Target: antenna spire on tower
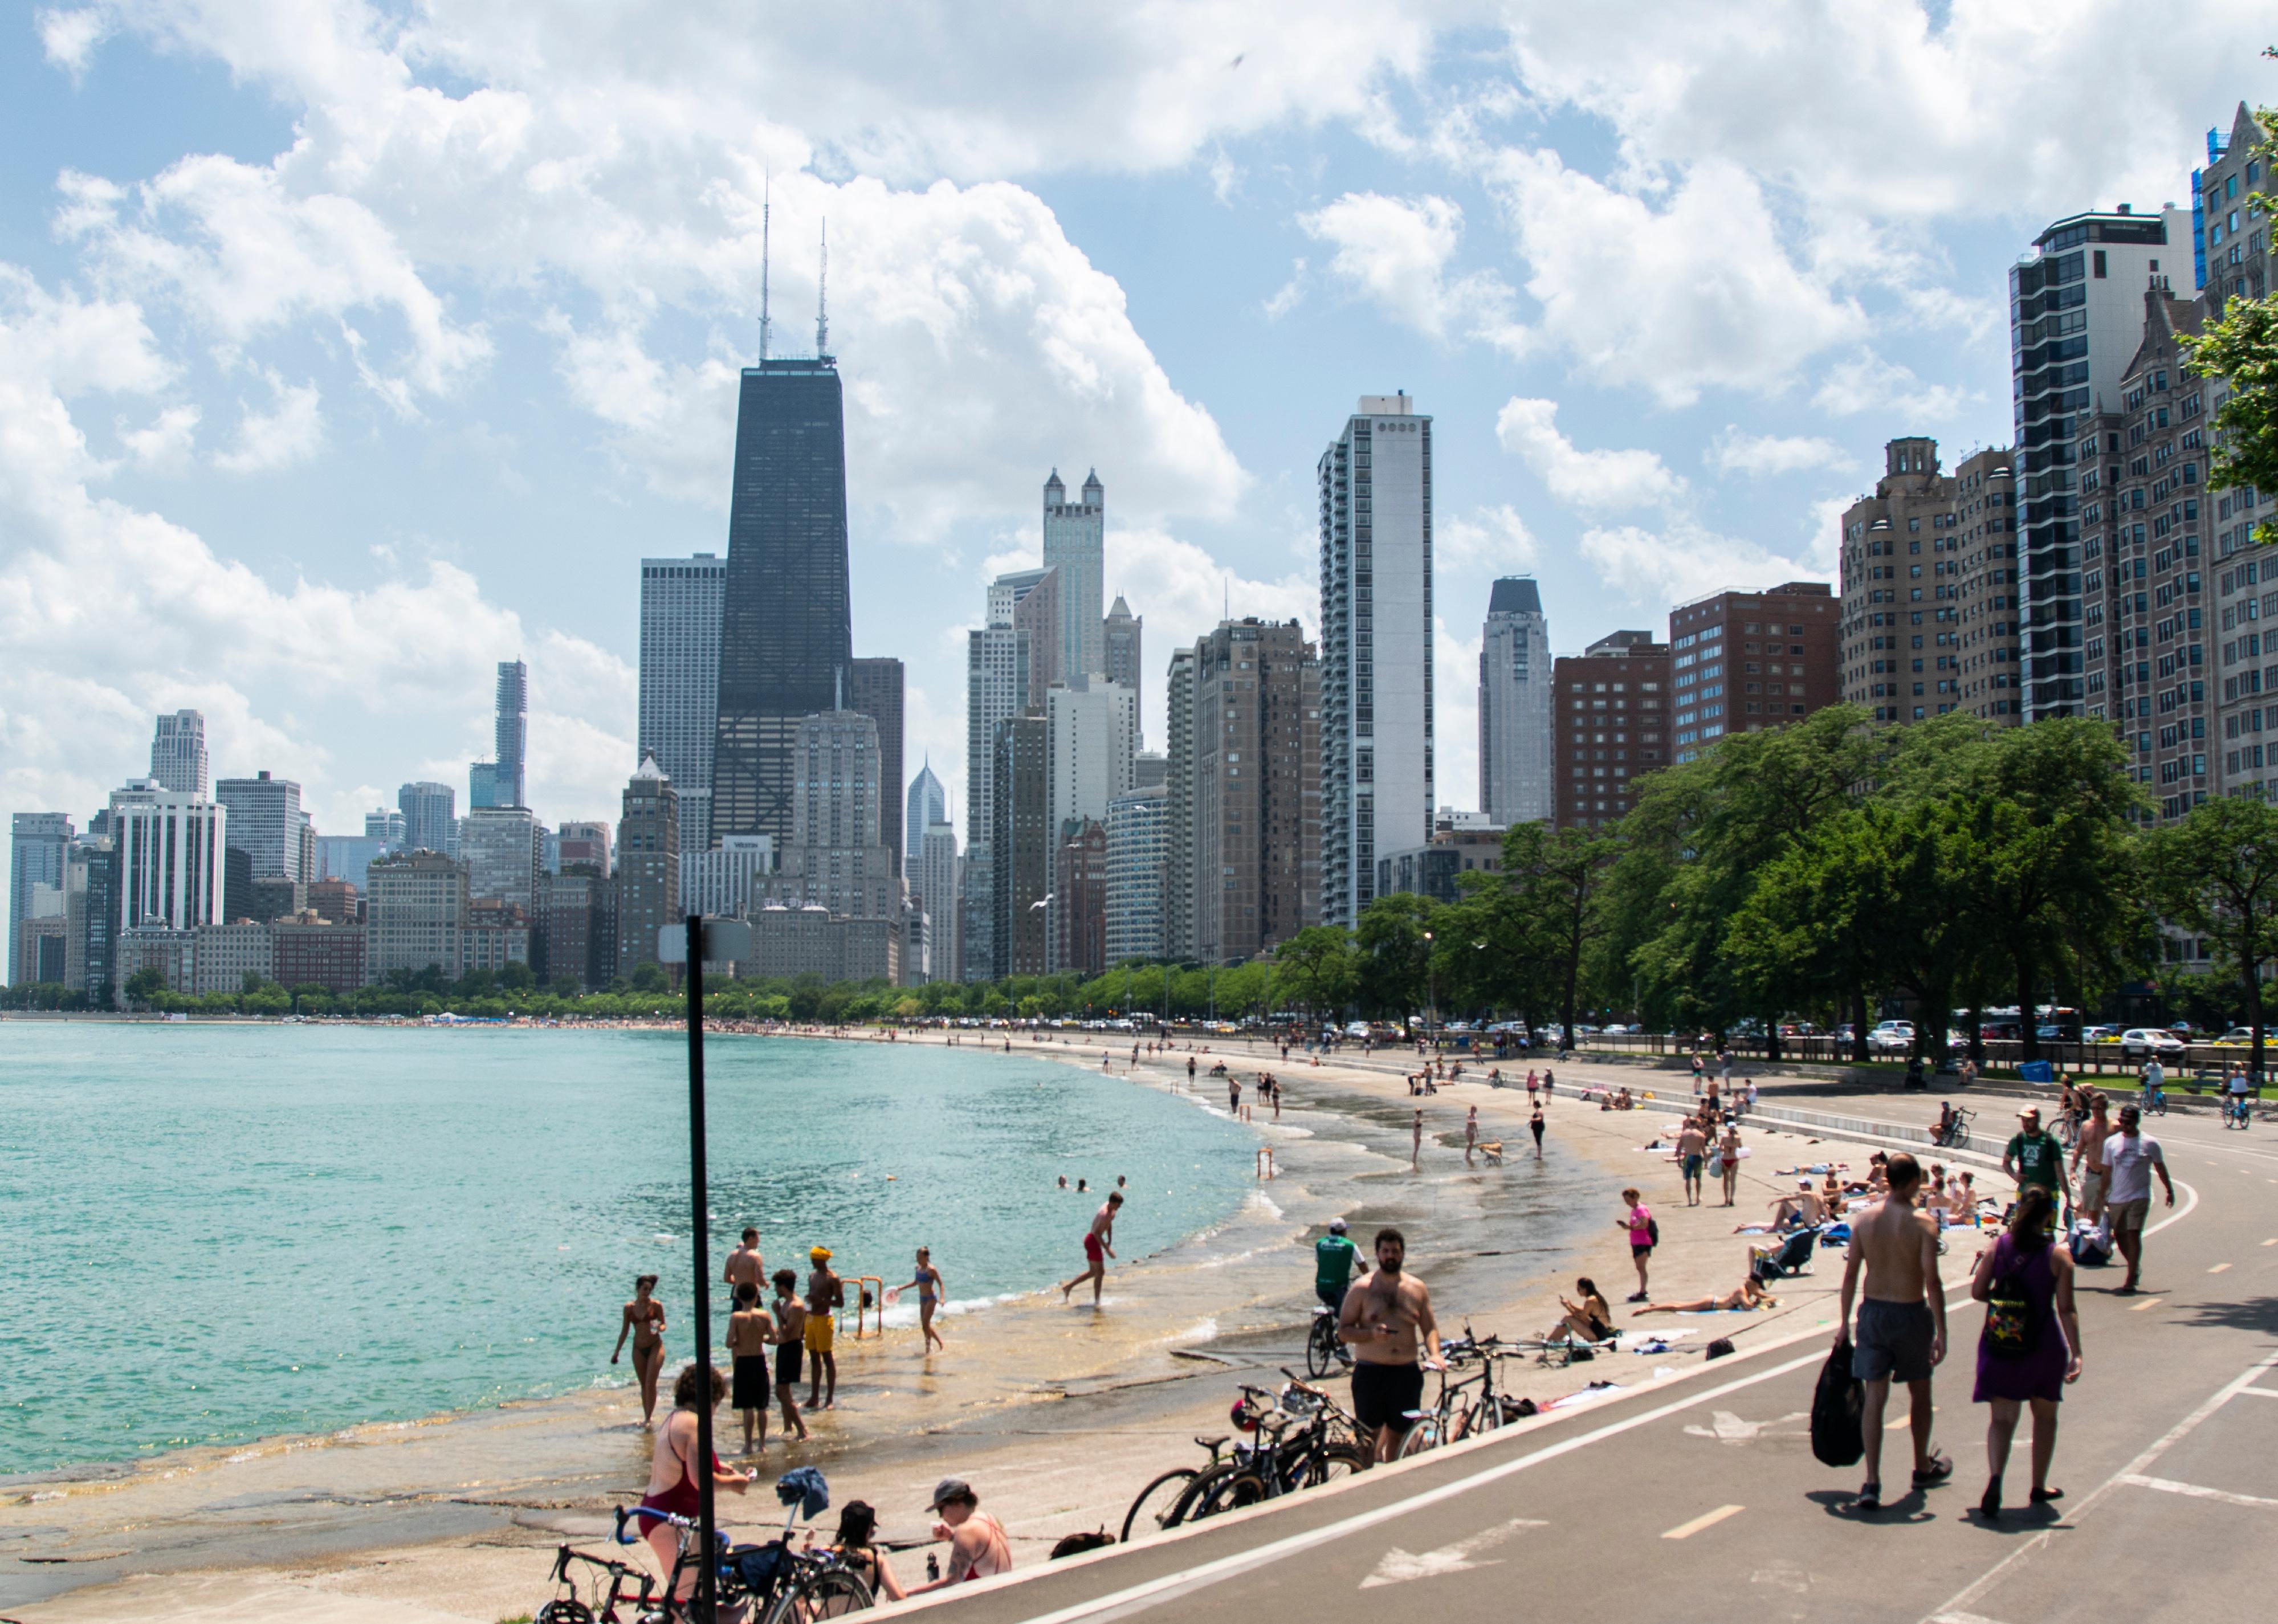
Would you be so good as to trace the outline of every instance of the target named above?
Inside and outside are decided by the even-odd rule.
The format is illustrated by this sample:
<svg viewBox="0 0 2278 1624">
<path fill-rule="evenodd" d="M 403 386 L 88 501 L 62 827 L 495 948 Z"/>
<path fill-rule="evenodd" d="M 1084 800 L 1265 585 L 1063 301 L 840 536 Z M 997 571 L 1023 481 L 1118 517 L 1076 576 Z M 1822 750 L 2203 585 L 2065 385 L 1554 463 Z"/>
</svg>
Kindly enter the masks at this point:
<svg viewBox="0 0 2278 1624">
<path fill-rule="evenodd" d="M 768 358 L 769 338 L 768 277 L 769 236 L 771 198 L 771 171 L 763 184 L 762 238 L 762 297 L 761 319 L 760 359 L 763 366 Z"/>
<path fill-rule="evenodd" d="M 827 331 L 827 216 L 822 222 L 818 275 L 818 310 L 816 333 L 816 352 L 819 359 L 829 355 Z"/>
</svg>

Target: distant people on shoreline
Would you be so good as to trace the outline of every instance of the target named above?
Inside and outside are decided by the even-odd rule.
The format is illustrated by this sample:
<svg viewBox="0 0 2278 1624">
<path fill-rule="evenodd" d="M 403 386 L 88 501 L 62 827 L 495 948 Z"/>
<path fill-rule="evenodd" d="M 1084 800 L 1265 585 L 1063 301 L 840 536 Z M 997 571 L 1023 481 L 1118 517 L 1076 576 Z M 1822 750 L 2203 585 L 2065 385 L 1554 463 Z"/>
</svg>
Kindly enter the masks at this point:
<svg viewBox="0 0 2278 1624">
<path fill-rule="evenodd" d="M 653 1273 L 638 1277 L 634 1298 L 623 1306 L 619 1338 L 609 1359 L 612 1365 L 618 1362 L 628 1336 L 631 1338 L 634 1370 L 639 1384 L 643 1407 L 643 1427 L 652 1426 L 664 1353 L 663 1337 L 667 1321 L 663 1306 L 653 1298 L 659 1277 Z"/>
</svg>

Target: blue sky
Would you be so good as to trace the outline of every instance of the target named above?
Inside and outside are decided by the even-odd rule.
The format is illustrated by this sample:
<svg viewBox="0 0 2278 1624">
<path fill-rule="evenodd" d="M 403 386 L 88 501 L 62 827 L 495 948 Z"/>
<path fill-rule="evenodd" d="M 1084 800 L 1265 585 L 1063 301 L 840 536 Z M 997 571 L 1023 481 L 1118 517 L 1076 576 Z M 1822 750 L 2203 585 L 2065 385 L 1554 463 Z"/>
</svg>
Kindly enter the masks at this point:
<svg viewBox="0 0 2278 1624">
<path fill-rule="evenodd" d="M 1437 421 L 1440 782 L 1458 804 L 1474 798 L 1472 655 L 1492 576 L 1537 573 L 1562 651 L 1714 588 L 1828 575 L 1835 513 L 1872 483 L 1885 438 L 1927 431 L 1953 456 L 2007 437 L 2005 267 L 2043 223 L 2080 208 L 2182 199 L 2206 127 L 2271 91 L 2262 14 L 2234 0 L 2193 6 L 2143 50 L 2141 10 L 2115 4 L 1640 4 L 1614 28 L 1584 7 L 1517 4 L 838 5 L 758 22 L 743 4 L 64 3 L 15 13 L 0 50 L 0 753 L 6 810 L 89 810 L 145 764 L 152 712 L 203 708 L 218 771 L 297 777 L 327 833 L 418 776 L 458 782 L 485 743 L 491 664 L 521 655 L 533 671 L 532 802 L 547 820 L 611 814 L 632 757 L 638 558 L 723 547 L 734 370 L 757 346 L 759 198 L 771 192 L 778 346 L 811 344 L 815 234 L 830 220 L 832 341 L 849 384 L 857 650 L 910 663 L 912 766 L 929 751 L 962 824 L 962 642 L 990 573 L 1036 549 L 1043 477 L 1098 469 L 1109 499 L 1108 580 L 1147 621 L 1148 733 L 1159 742 L 1162 665 L 1230 599 L 1235 611 L 1314 619 L 1312 465 L 1358 394 L 1406 388 Z"/>
</svg>

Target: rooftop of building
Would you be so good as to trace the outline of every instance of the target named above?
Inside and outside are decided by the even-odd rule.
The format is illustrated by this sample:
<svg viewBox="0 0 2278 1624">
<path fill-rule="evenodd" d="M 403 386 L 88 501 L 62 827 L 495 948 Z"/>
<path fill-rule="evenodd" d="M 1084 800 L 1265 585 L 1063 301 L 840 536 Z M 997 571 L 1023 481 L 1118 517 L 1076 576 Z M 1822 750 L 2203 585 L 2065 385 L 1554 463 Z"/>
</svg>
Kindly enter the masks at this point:
<svg viewBox="0 0 2278 1624">
<path fill-rule="evenodd" d="M 1492 584 L 1488 614 L 1542 614 L 1542 609 L 1538 583 L 1533 576 L 1500 577 Z"/>
</svg>

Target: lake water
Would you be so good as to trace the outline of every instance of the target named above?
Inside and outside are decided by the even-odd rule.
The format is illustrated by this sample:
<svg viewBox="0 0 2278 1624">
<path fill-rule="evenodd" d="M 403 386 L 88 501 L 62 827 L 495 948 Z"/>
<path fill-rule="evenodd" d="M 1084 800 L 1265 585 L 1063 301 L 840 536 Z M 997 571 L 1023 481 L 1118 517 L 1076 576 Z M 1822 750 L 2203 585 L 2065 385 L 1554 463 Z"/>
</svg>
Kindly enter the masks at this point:
<svg viewBox="0 0 2278 1624">
<path fill-rule="evenodd" d="M 666 1033 L 8 1022 L 0 1037 L 0 1474 L 420 1415 L 623 1380 L 606 1361 L 635 1274 L 661 1274 L 672 1366 L 686 1356 L 689 1292 L 685 1038 Z M 829 1245 L 840 1272 L 906 1281 L 915 1246 L 931 1245 L 954 1303 L 1037 1290 L 1074 1271 L 1094 1201 L 1056 1189 L 1056 1174 L 1145 1192 L 1117 1231 L 1124 1258 L 1160 1251 L 1226 1220 L 1249 1185 L 1252 1137 L 1188 1100 L 1063 1065 L 981 1049 L 725 1037 L 707 1047 L 713 1272 L 745 1224 L 758 1225 L 768 1267 L 804 1267 L 809 1245 Z M 715 1290 L 715 1342 L 726 1311 Z"/>
</svg>

